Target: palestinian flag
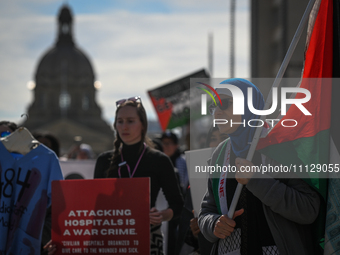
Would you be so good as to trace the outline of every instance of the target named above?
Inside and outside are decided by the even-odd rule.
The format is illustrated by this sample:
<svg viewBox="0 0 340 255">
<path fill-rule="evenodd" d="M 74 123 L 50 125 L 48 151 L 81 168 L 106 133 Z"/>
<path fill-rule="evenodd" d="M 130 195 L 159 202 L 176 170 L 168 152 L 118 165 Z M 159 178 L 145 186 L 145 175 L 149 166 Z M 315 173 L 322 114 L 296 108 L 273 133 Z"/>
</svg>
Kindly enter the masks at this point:
<svg viewBox="0 0 340 255">
<path fill-rule="evenodd" d="M 339 112 L 340 108 L 340 102 L 339 98 L 340 92 L 340 82 L 336 84 L 335 80 L 339 80 L 340 76 L 340 0 L 334 0 L 333 3 L 333 76 L 332 99 L 331 105 L 332 109 L 330 133 L 330 156 L 329 158 L 330 164 L 340 164 L 340 116 Z M 340 179 L 334 178 L 334 174 L 331 174 L 328 184 L 327 211 L 326 223 L 324 255 L 339 254 L 340 250 L 340 198 Z"/>
<path fill-rule="evenodd" d="M 192 116 L 190 112 L 190 78 L 209 78 L 209 75 L 204 68 L 200 70 L 191 74 L 148 91 L 148 94 L 157 113 L 160 125 L 163 131 L 167 129 L 172 129 L 181 126 L 187 125 L 190 121 L 190 117 Z M 196 118 L 201 117 L 200 113 Z"/>
<path fill-rule="evenodd" d="M 333 109 L 340 110 L 338 87 L 331 78 L 333 77 L 333 61 L 338 61 L 339 55 L 339 42 L 337 33 L 333 33 L 333 0 L 316 0 L 312 11 L 310 15 L 307 36 L 304 67 L 300 87 L 309 90 L 311 94 L 311 99 L 303 105 L 312 115 L 304 115 L 294 104 L 290 107 L 287 113 L 281 120 L 287 120 L 292 119 L 296 120 L 298 124 L 294 127 L 284 127 L 281 121 L 274 127 L 266 137 L 260 140 L 257 149 L 266 155 L 285 165 L 300 165 L 304 166 L 313 164 L 317 165 L 330 164 L 330 154 L 332 154 L 336 146 L 332 146 L 332 151 L 330 151 L 330 143 L 333 133 L 332 131 L 340 132 L 339 126 L 339 117 L 335 118 Z M 318 173 L 316 173 L 305 180 L 319 192 L 324 199 L 317 223 L 318 227 L 315 231 L 320 247 L 323 247 L 323 236 L 325 224 L 326 203 L 328 190 L 327 179 L 318 178 Z M 294 98 L 303 98 L 306 96 L 298 93 Z M 334 11 L 334 18 L 337 19 L 339 10 Z M 339 133 L 337 139 L 333 144 L 340 144 Z M 340 229 L 338 225 L 338 235 L 340 235 Z M 333 35 L 335 46 L 333 50 Z M 338 0 L 334 5 L 338 7 Z M 335 155 L 338 155 L 337 150 Z M 337 67 L 339 70 L 339 63 Z M 339 161 L 333 163 L 340 163 Z M 337 25 L 334 26 L 338 29 Z"/>
</svg>

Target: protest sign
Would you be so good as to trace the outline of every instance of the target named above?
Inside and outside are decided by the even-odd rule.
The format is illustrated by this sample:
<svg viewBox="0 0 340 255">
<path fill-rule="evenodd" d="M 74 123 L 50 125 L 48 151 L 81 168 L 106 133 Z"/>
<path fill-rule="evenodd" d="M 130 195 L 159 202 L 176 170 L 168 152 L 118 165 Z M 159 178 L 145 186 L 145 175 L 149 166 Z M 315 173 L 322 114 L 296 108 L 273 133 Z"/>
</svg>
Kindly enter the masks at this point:
<svg viewBox="0 0 340 255">
<path fill-rule="evenodd" d="M 192 199 L 195 217 L 197 217 L 201 207 L 201 203 L 204 196 L 207 190 L 207 185 L 209 176 L 209 172 L 204 170 L 208 165 L 208 160 L 211 156 L 215 148 L 206 148 L 204 149 L 194 150 L 185 152 L 187 166 L 188 166 L 189 179 Z"/>
<path fill-rule="evenodd" d="M 143 254 L 149 254 L 150 246 L 150 223 L 149 219 L 150 201 L 150 189 L 149 178 L 133 178 L 113 179 L 76 180 L 53 181 L 52 186 L 52 238 L 53 242 L 57 247 L 57 254 L 132 254 L 136 253 Z"/>
</svg>

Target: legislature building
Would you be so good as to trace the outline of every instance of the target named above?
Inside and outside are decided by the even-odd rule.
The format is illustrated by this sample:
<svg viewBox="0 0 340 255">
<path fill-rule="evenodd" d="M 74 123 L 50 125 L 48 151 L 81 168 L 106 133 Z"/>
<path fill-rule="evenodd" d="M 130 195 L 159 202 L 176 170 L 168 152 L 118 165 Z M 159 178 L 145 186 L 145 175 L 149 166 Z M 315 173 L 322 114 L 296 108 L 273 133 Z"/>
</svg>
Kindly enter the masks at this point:
<svg viewBox="0 0 340 255">
<path fill-rule="evenodd" d="M 53 133 L 59 140 L 61 145 L 61 152 L 64 153 L 73 145 L 75 136 L 82 136 L 82 142 L 90 145 L 97 154 L 113 148 L 113 131 L 109 124 L 101 118 L 102 112 L 100 107 L 96 101 L 96 95 L 98 87 L 96 83 L 94 71 L 88 57 L 76 45 L 73 35 L 73 17 L 70 8 L 65 4 L 60 10 L 58 17 L 58 28 L 57 37 L 55 45 L 44 54 L 38 63 L 34 78 L 35 82 L 34 95 L 34 100 L 30 105 L 28 109 L 29 118 L 24 125 L 32 132 L 40 131 Z"/>
</svg>

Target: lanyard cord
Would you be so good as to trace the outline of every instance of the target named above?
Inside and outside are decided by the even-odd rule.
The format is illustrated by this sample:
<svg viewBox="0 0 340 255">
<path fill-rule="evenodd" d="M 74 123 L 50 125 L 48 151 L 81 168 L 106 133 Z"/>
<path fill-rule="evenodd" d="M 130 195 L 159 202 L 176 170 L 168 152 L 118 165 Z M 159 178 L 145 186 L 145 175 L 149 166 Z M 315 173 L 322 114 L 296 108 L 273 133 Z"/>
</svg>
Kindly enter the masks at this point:
<svg viewBox="0 0 340 255">
<path fill-rule="evenodd" d="M 129 177 L 131 178 L 133 177 L 136 170 L 139 164 L 146 149 L 146 145 L 144 142 L 144 148 L 139 158 L 138 162 L 137 162 L 133 172 L 131 176 L 131 173 L 130 168 L 126 161 L 125 162 L 123 158 L 123 154 L 121 151 L 121 158 L 122 162 L 117 166 L 119 166 L 118 170 L 119 178 L 121 178 L 121 166 L 126 165 L 127 168 L 129 173 Z"/>
</svg>

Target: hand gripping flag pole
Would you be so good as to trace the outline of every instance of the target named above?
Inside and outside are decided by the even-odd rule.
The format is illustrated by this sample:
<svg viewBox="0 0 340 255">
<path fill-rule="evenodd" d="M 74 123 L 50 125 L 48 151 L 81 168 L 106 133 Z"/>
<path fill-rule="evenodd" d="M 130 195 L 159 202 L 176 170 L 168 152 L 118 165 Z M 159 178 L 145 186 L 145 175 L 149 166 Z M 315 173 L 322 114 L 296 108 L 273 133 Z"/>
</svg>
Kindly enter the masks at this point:
<svg viewBox="0 0 340 255">
<path fill-rule="evenodd" d="M 267 110 L 272 102 L 271 93 L 272 95 L 272 89 L 278 87 L 280 83 L 288 65 L 296 47 L 301 37 L 303 31 L 306 25 L 311 11 L 313 7 L 316 0 L 310 0 L 303 15 L 301 20 L 297 29 L 287 52 L 272 86 L 271 90 L 267 98 L 264 108 L 264 110 Z M 246 158 L 249 161 L 251 161 L 255 152 L 257 145 L 261 135 L 262 127 L 257 127 Z M 228 217 L 232 219 L 235 211 L 236 206 L 238 202 L 243 186 L 242 184 L 238 183 L 237 187 L 234 194 L 233 199 L 228 212 Z M 266 118 L 263 114 L 260 119 L 264 122 Z"/>
</svg>

